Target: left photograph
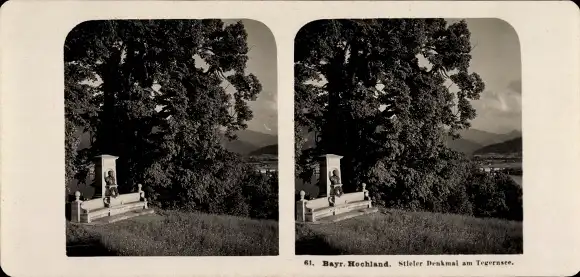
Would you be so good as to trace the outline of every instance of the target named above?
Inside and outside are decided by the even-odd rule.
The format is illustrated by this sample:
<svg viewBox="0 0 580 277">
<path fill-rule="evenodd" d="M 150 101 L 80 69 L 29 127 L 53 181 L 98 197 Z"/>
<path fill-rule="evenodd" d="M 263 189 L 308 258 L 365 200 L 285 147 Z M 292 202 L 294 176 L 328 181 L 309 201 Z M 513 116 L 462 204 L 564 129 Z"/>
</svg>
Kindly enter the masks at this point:
<svg viewBox="0 0 580 277">
<path fill-rule="evenodd" d="M 279 254 L 278 208 L 278 144 L 276 48 L 274 37 L 268 27 L 257 21 L 243 19 L 237 20 L 204 19 L 200 20 L 103 20 L 82 22 L 69 32 L 64 43 L 65 149 L 66 177 L 65 194 L 66 244 L 67 256 L 271 256 Z"/>
</svg>

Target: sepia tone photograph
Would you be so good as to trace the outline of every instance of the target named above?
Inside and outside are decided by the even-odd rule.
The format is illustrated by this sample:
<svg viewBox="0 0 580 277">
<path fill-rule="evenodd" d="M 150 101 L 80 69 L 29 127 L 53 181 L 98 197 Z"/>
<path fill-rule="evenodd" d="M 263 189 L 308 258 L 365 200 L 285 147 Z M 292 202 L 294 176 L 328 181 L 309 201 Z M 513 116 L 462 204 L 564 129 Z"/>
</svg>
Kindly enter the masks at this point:
<svg viewBox="0 0 580 277">
<path fill-rule="evenodd" d="M 251 20 L 204 19 L 200 20 L 103 20 L 82 22 L 69 32 L 64 45 L 65 83 L 66 215 L 66 248 L 69 256 L 278 256 L 278 144 L 276 46 L 273 35 L 263 23 Z"/>
<path fill-rule="evenodd" d="M 580 15 L 572 1 L 439 1 L 163 1 L 9 1 L 2 5 L 0 20 L 0 194 L 0 266 L 7 276 L 95 276 L 100 275 L 155 276 L 180 275 L 234 276 L 417 276 L 573 276 L 578 270 L 579 196 L 580 132 Z"/>
<path fill-rule="evenodd" d="M 301 28 L 295 38 L 294 58 L 295 124 L 295 200 L 296 240 L 295 251 L 296 255 L 397 255 L 472 254 L 523 254 L 522 151 L 522 93 L 521 56 L 518 35 L 509 23 L 495 18 L 461 19 L 427 18 L 423 19 L 344 19 L 312 21 Z"/>
</svg>

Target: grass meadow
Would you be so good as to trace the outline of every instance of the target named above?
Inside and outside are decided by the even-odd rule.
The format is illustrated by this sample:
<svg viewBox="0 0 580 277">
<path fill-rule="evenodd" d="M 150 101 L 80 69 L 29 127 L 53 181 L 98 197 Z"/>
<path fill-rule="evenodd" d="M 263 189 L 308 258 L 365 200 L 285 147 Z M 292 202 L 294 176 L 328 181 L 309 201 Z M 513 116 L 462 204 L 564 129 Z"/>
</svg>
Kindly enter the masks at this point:
<svg viewBox="0 0 580 277">
<path fill-rule="evenodd" d="M 278 255 L 278 221 L 260 220 L 232 216 L 170 211 L 161 211 L 156 209 L 157 214 L 147 215 L 105 225 L 89 226 L 68 222 L 66 227 L 67 251 L 67 256 L 215 256 L 263 256 Z"/>
<path fill-rule="evenodd" d="M 311 225 L 303 224 L 296 224 L 296 255 L 304 255 L 407 255 L 452 254 L 523 254 L 522 222 L 485 218 L 478 218 L 459 215 L 422 212 L 411 212 L 388 209 L 384 209 L 377 213 L 358 217 L 330 224 Z"/>
</svg>

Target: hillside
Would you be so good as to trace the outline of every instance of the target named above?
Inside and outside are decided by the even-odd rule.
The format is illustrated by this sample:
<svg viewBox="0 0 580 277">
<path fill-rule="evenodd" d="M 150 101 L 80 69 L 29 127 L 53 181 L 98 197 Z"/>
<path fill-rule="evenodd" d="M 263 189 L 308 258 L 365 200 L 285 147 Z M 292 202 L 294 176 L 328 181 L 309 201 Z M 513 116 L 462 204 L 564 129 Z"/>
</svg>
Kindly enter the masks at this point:
<svg viewBox="0 0 580 277">
<path fill-rule="evenodd" d="M 238 137 L 238 141 L 239 140 L 250 143 L 257 146 L 258 148 L 278 143 L 278 139 L 277 136 L 263 133 L 246 129 L 247 130 L 241 130 L 237 132 Z"/>
<path fill-rule="evenodd" d="M 523 245 L 522 222 L 479 218 L 450 214 L 445 214 L 422 212 L 408 212 L 397 210 L 386 209 L 377 213 L 358 217 L 331 224 L 310 225 L 302 224 L 296 224 L 296 255 L 419 255 L 454 254 L 523 254 Z"/>
<path fill-rule="evenodd" d="M 197 213 L 190 213 L 171 211 L 161 211 L 156 209 L 157 214 L 138 217 L 105 225 L 89 226 L 74 224 L 67 221 L 66 231 L 67 251 L 67 256 L 212 256 L 263 256 L 278 255 L 278 222 L 269 220 L 258 220 L 240 217 Z"/>
<path fill-rule="evenodd" d="M 520 131 L 515 130 L 511 132 L 503 135 L 504 136 L 503 139 L 505 141 L 513 139 L 520 137 L 522 137 L 522 135 L 521 131 Z"/>
<path fill-rule="evenodd" d="M 224 139 L 223 143 L 226 148 L 230 151 L 244 155 L 247 155 L 262 148 L 276 144 L 277 144 L 278 140 L 277 136 L 258 132 L 245 129 L 247 130 L 241 130 L 237 132 L 238 139 L 233 141 L 228 141 Z"/>
<path fill-rule="evenodd" d="M 225 148 L 229 151 L 243 155 L 246 155 L 251 152 L 256 150 L 259 147 L 249 142 L 238 140 L 228 141 L 224 138 L 223 142 L 222 142 Z"/>
<path fill-rule="evenodd" d="M 505 154 L 522 153 L 522 137 L 517 138 L 513 139 L 500 143 L 489 145 L 481 148 L 473 152 L 478 155 L 485 154 Z"/>
<path fill-rule="evenodd" d="M 466 139 L 461 138 L 453 140 L 452 138 L 448 137 L 447 140 L 447 146 L 452 149 L 456 151 L 464 153 L 469 155 L 473 153 L 476 150 L 482 147 L 483 145 L 477 143 Z"/>
<path fill-rule="evenodd" d="M 278 144 L 272 144 L 274 145 L 270 145 L 263 147 L 262 147 L 249 153 L 249 156 L 253 156 L 270 155 L 278 155 Z"/>
<path fill-rule="evenodd" d="M 504 134 L 500 134 L 473 129 L 469 129 L 460 131 L 461 138 L 478 144 L 484 146 L 503 142 L 521 136 L 520 132 L 515 130 L 509 133 Z"/>
<path fill-rule="evenodd" d="M 475 129 L 468 129 L 460 132 L 461 138 L 453 140 L 449 137 L 447 139 L 447 145 L 452 149 L 469 155 L 474 154 L 475 151 L 484 147 L 490 145 L 501 143 L 521 136 L 521 132 L 515 130 L 509 133 L 503 134 L 498 134 L 479 130 Z"/>
</svg>

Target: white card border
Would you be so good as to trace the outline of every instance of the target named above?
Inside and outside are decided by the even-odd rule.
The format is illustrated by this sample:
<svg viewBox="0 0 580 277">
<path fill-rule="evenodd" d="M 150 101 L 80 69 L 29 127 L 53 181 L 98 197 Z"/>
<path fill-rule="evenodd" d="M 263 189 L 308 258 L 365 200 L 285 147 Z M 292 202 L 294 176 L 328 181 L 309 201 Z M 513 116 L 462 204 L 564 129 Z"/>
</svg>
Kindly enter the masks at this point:
<svg viewBox="0 0 580 277">
<path fill-rule="evenodd" d="M 1 259 L 3 268 L 9 275 L 76 276 L 103 275 L 138 276 L 193 275 L 317 275 L 471 275 L 485 276 L 510 275 L 540 276 L 557 274 L 572 275 L 578 271 L 579 249 L 580 244 L 576 234 L 580 233 L 577 199 L 580 190 L 576 183 L 578 179 L 580 124 L 579 56 L 580 40 L 578 8 L 571 2 L 430 2 L 252 2 L 88 1 L 84 2 L 46 1 L 11 1 L 2 6 L 0 19 L 1 63 L 0 73 L 1 111 L 1 228 Z M 294 196 L 293 148 L 293 39 L 299 28 L 309 21 L 322 18 L 370 18 L 374 17 L 500 18 L 512 24 L 519 36 L 522 58 L 524 177 L 524 255 L 510 257 L 517 265 L 510 268 L 447 268 L 333 269 L 303 266 L 304 256 L 294 256 Z M 280 257 L 150 257 L 136 258 L 114 257 L 90 258 L 67 258 L 64 249 L 64 223 L 61 186 L 64 182 L 64 119 L 62 45 L 69 30 L 82 20 L 111 19 L 161 18 L 246 18 L 261 21 L 269 27 L 275 36 L 278 54 L 280 195 Z M 364 256 L 356 259 L 384 260 L 395 261 L 407 256 Z M 344 256 L 336 259 L 347 260 L 352 257 Z M 423 259 L 427 256 L 408 256 Z"/>
</svg>

